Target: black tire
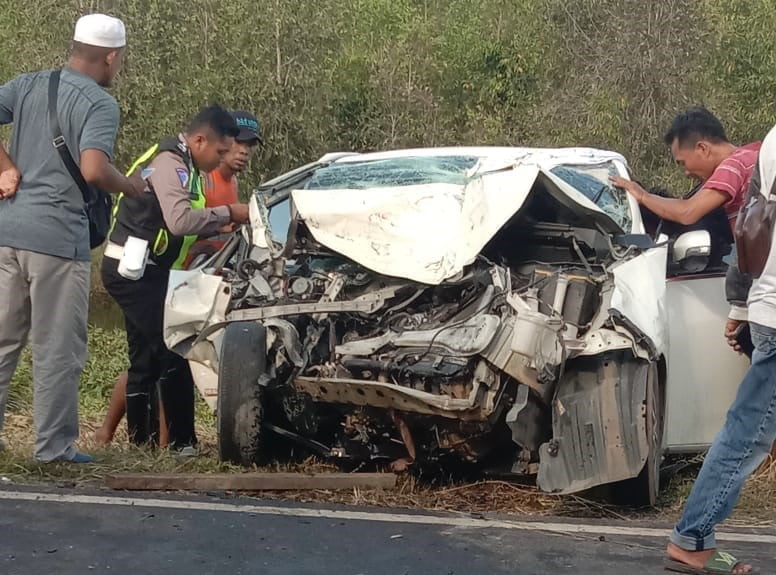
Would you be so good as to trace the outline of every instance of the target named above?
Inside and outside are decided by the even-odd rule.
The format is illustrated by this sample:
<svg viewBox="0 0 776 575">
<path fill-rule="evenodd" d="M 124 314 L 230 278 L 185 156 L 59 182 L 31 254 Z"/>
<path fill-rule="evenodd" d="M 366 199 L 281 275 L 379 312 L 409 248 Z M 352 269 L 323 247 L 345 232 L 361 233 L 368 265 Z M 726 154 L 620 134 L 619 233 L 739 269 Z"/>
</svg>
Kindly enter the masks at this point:
<svg viewBox="0 0 776 575">
<path fill-rule="evenodd" d="M 646 407 L 646 429 L 649 448 L 648 457 L 643 469 L 637 477 L 613 485 L 613 502 L 617 504 L 638 507 L 654 507 L 658 503 L 660 487 L 660 468 L 662 461 L 662 450 L 664 419 L 664 402 L 657 364 L 651 363 L 648 372 Z"/>
<path fill-rule="evenodd" d="M 262 429 L 262 422 L 264 417 L 263 398 L 264 390 L 259 384 L 259 379 L 266 369 L 266 327 L 254 322 L 236 322 L 227 325 L 224 332 L 219 363 L 219 382 L 217 402 L 217 423 L 219 458 L 223 461 L 248 466 L 263 462 L 266 454 L 265 433 Z"/>
</svg>

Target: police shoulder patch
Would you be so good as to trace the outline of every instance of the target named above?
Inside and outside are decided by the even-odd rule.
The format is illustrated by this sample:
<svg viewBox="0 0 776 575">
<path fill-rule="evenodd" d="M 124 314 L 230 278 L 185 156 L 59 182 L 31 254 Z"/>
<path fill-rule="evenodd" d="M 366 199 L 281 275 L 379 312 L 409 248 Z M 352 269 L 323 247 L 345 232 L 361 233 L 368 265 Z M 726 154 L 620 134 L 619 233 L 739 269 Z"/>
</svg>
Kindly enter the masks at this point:
<svg viewBox="0 0 776 575">
<path fill-rule="evenodd" d="M 176 172 L 181 184 L 184 188 L 187 187 L 189 180 L 189 171 L 184 168 L 176 168 Z"/>
</svg>

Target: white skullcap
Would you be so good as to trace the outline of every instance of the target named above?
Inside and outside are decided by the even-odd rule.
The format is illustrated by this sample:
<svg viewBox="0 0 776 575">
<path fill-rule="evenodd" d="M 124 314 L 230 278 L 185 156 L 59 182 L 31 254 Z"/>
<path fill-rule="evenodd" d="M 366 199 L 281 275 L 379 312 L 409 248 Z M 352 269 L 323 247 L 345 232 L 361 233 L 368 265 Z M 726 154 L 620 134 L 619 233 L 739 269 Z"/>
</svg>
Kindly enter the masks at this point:
<svg viewBox="0 0 776 575">
<path fill-rule="evenodd" d="M 119 19 L 102 14 L 91 14 L 81 17 L 76 24 L 73 40 L 80 43 L 93 46 L 108 48 L 120 48 L 126 46 L 126 33 L 124 23 Z"/>
</svg>

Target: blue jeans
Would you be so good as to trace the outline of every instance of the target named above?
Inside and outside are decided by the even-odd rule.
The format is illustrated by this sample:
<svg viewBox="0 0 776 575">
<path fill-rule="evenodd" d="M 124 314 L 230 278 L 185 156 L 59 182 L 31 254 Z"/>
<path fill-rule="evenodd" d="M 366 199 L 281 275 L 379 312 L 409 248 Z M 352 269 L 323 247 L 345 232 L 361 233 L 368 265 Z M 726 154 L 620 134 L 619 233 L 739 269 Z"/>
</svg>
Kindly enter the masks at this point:
<svg viewBox="0 0 776 575">
<path fill-rule="evenodd" d="M 776 435 L 776 329 L 750 323 L 751 334 L 755 349 L 752 359 L 752 363 L 739 388 L 736 399 L 728 412 L 724 426 L 716 437 L 707 455 L 687 502 L 682 516 L 671 535 L 671 542 L 687 551 L 700 551 L 716 547 L 714 531 L 716 526 L 730 515 L 737 502 L 742 488 L 748 476 L 756 470 L 769 454 Z"/>
</svg>

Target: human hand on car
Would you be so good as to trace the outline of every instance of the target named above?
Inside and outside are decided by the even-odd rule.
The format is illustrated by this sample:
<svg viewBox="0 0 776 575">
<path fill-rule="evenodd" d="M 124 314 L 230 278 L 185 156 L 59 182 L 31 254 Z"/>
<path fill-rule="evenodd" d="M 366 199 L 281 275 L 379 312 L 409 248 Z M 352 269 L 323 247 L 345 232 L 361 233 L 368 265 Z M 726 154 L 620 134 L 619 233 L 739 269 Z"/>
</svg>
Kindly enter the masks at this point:
<svg viewBox="0 0 776 575">
<path fill-rule="evenodd" d="M 733 319 L 728 319 L 725 326 L 724 334 L 729 346 L 739 353 L 744 353 L 738 340 L 738 337 L 743 329 L 746 327 L 747 322 Z"/>
<path fill-rule="evenodd" d="M 17 168 L 12 167 L 0 172 L 0 200 L 8 199 L 14 196 L 18 190 L 21 178 L 21 174 Z"/>
<path fill-rule="evenodd" d="M 231 221 L 236 224 L 244 224 L 249 222 L 249 208 L 248 204 L 232 204 L 228 206 L 230 213 Z"/>
<path fill-rule="evenodd" d="M 615 187 L 624 189 L 633 196 L 640 204 L 642 200 L 647 193 L 638 183 L 619 176 L 611 176 L 610 180 Z"/>
</svg>

